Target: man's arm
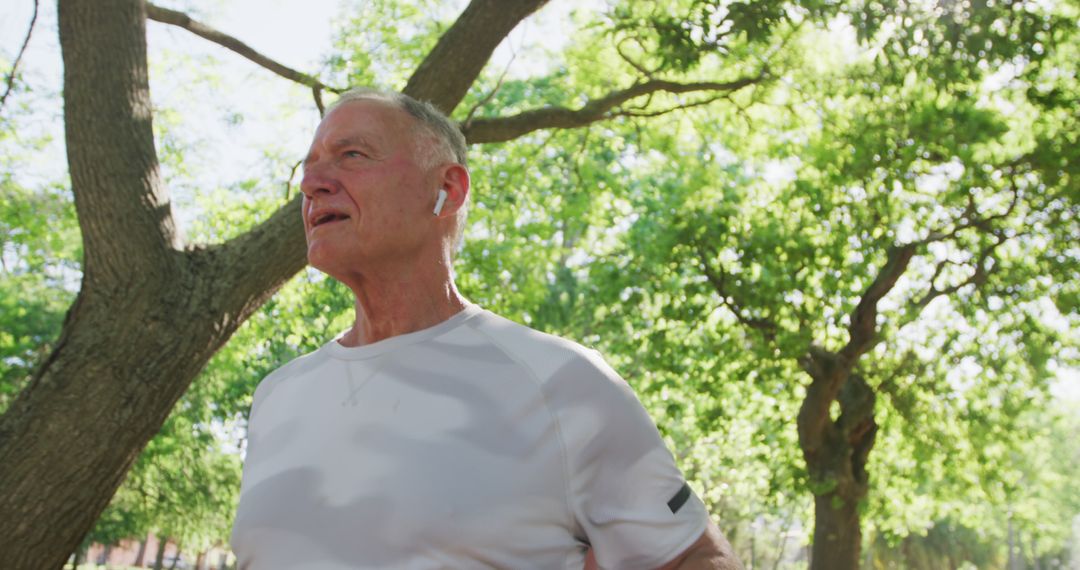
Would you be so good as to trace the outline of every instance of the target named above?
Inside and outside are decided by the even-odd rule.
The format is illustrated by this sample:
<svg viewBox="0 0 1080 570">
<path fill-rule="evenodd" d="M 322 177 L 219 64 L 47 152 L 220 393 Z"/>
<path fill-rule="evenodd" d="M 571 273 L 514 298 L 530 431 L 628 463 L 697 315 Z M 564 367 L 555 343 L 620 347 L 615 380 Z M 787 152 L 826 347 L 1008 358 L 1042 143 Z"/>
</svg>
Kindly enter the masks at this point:
<svg viewBox="0 0 1080 570">
<path fill-rule="evenodd" d="M 709 520 L 705 531 L 699 539 L 673 560 L 658 570 L 743 570 L 743 566 L 735 555 L 729 543 L 712 520 Z M 599 570 L 592 549 L 587 553 L 584 570 Z"/>
<path fill-rule="evenodd" d="M 743 566 L 735 555 L 730 544 L 713 521 L 709 520 L 706 529 L 700 538 L 675 559 L 663 566 L 660 570 L 743 570 Z"/>
</svg>

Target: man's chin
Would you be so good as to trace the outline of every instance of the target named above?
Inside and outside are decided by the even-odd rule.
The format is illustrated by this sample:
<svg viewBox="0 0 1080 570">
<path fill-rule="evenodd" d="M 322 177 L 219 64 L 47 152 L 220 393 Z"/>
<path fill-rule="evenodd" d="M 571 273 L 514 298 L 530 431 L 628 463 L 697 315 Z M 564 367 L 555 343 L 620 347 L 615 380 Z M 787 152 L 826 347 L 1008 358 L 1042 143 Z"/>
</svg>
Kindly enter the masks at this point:
<svg viewBox="0 0 1080 570">
<path fill-rule="evenodd" d="M 350 276 L 355 275 L 358 264 L 356 260 L 349 260 L 345 253 L 340 251 L 333 251 L 329 248 L 309 245 L 307 257 L 309 266 L 337 280 L 346 282 Z"/>
<path fill-rule="evenodd" d="M 331 252 L 327 251 L 325 247 L 321 247 L 317 244 L 309 244 L 307 254 L 308 263 L 312 267 L 331 276 L 335 273 L 334 268 L 340 264 L 333 261 L 337 258 Z"/>
</svg>

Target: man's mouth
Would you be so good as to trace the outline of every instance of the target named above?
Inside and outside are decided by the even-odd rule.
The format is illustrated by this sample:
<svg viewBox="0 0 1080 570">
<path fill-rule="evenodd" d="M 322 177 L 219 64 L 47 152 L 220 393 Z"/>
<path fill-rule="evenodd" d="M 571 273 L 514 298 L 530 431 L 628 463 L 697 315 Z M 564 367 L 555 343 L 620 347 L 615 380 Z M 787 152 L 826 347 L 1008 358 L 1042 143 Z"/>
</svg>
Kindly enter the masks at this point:
<svg viewBox="0 0 1080 570">
<path fill-rule="evenodd" d="M 312 219 L 311 227 L 313 228 L 332 223 L 348 219 L 350 217 L 342 213 L 328 212 L 317 216 Z"/>
</svg>

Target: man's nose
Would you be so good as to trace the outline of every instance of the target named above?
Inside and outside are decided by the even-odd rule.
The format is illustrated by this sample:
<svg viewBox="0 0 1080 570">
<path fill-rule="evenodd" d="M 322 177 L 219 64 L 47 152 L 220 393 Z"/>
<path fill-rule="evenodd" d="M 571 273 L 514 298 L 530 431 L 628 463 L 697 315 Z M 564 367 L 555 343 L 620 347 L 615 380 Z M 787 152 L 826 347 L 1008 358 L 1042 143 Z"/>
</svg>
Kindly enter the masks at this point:
<svg viewBox="0 0 1080 570">
<path fill-rule="evenodd" d="M 340 183 L 335 179 L 329 176 L 320 169 L 310 167 L 305 169 L 300 186 L 303 193 L 310 199 L 319 194 L 333 194 L 338 192 L 341 188 Z"/>
</svg>

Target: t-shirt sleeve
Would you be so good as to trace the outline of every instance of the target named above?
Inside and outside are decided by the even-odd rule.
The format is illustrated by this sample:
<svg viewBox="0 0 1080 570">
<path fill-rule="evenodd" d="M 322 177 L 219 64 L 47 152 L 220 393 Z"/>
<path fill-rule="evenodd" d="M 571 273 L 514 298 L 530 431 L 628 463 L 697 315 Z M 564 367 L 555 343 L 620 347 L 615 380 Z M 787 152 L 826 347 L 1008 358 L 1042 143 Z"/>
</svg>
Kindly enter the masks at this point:
<svg viewBox="0 0 1080 570">
<path fill-rule="evenodd" d="M 601 568 L 635 569 L 655 568 L 672 560 L 698 539 L 705 530 L 708 515 L 702 502 L 690 489 L 661 438 L 655 425 L 629 386 L 597 354 L 583 350 L 582 355 L 561 368 L 549 382 L 549 401 L 558 420 L 566 448 L 570 503 L 578 529 L 589 543 Z"/>
</svg>

